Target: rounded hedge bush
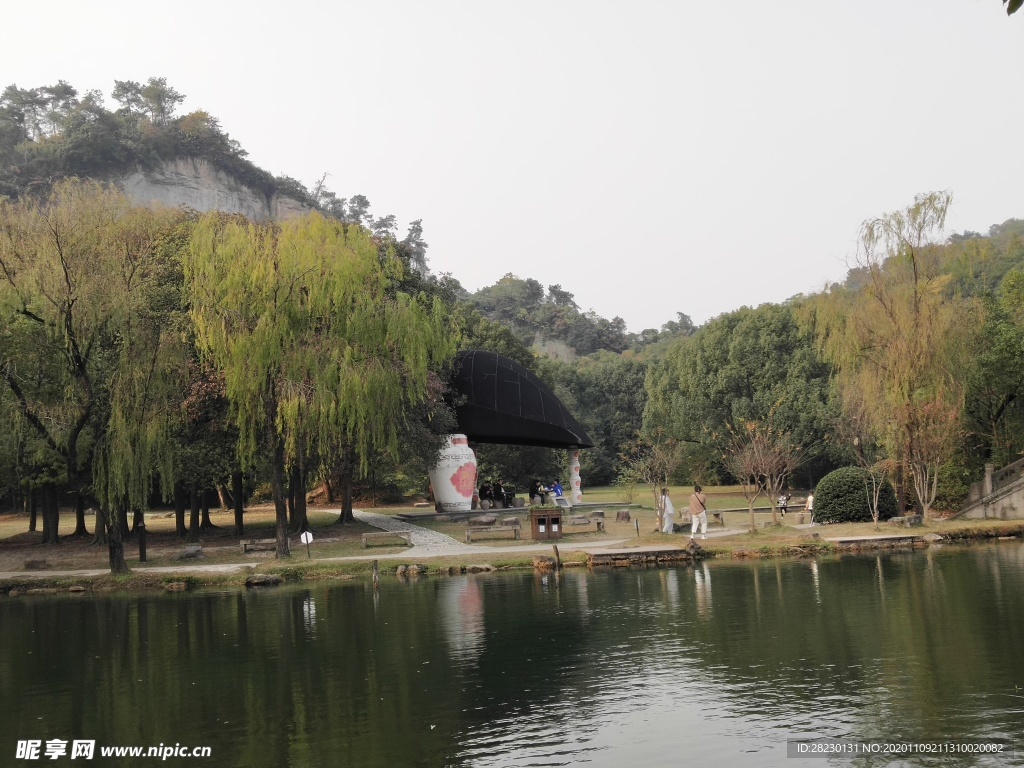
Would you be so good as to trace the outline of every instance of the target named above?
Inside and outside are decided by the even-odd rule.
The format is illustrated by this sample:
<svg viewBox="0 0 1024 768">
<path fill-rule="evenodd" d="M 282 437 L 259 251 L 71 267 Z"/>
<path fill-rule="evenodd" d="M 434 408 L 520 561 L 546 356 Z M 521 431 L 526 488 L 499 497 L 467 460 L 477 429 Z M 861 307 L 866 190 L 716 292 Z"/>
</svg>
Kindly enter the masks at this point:
<svg viewBox="0 0 1024 768">
<path fill-rule="evenodd" d="M 867 470 L 859 467 L 844 467 L 829 473 L 818 484 L 814 494 L 814 507 L 815 521 L 821 523 L 868 522 L 873 520 L 870 501 L 871 483 Z M 886 520 L 896 515 L 897 505 L 895 493 L 891 484 L 886 481 L 882 488 L 879 498 L 879 520 Z"/>
</svg>

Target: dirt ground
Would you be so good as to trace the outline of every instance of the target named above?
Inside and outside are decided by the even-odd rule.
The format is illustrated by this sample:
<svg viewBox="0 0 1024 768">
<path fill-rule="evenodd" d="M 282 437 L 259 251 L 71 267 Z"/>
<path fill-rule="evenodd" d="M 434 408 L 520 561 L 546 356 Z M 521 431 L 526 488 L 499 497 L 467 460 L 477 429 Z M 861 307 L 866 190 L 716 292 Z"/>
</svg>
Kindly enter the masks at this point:
<svg viewBox="0 0 1024 768">
<path fill-rule="evenodd" d="M 86 524 L 90 536 L 75 537 L 70 535 L 74 528 L 74 511 L 62 509 L 59 530 L 62 539 L 58 545 L 42 545 L 41 520 L 37 532 L 28 532 L 28 516 L 8 513 L 0 515 L 0 571 L 43 570 L 66 570 L 104 568 L 108 566 L 107 546 L 93 544 L 94 516 L 86 515 Z M 185 541 L 176 535 L 173 510 L 161 510 L 145 514 L 147 563 L 156 566 L 250 562 L 273 559 L 274 552 L 252 552 L 243 554 L 234 531 L 234 516 L 232 511 L 211 510 L 210 518 L 215 527 L 200 531 L 201 559 L 185 558 Z M 363 552 L 361 534 L 377 530 L 362 523 L 337 524 L 338 511 L 336 507 L 311 507 L 308 511 L 318 557 L 354 555 Z M 274 510 L 269 504 L 248 508 L 244 514 L 245 539 L 274 538 Z M 139 564 L 139 536 L 133 532 L 125 544 L 125 557 L 130 567 Z M 305 556 L 305 548 L 294 535 L 291 540 L 292 554 Z M 374 550 L 382 553 L 400 549 L 379 547 Z"/>
</svg>

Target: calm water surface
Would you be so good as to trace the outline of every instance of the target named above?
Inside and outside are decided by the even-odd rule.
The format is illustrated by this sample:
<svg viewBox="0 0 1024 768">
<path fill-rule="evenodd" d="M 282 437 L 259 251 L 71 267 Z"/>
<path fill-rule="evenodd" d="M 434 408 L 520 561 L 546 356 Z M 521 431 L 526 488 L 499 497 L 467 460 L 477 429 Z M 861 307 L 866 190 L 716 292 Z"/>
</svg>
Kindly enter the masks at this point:
<svg viewBox="0 0 1024 768">
<path fill-rule="evenodd" d="M 1024 546 L 1016 542 L 981 547 L 787 562 L 715 563 L 683 569 L 472 576 L 383 582 L 378 595 L 363 584 L 140 597 L 61 596 L 0 598 L 0 766 L 33 764 L 15 757 L 18 739 L 88 739 L 99 745 L 183 745 L 212 747 L 212 758 L 167 760 L 172 765 L 241 766 L 627 766 L 1024 765 Z M 1007 744 L 1002 755 L 839 759 L 787 758 L 787 739 L 826 737 L 913 742 L 998 740 Z M 41 760 L 35 764 L 156 765 L 160 759 L 101 759 Z"/>
</svg>

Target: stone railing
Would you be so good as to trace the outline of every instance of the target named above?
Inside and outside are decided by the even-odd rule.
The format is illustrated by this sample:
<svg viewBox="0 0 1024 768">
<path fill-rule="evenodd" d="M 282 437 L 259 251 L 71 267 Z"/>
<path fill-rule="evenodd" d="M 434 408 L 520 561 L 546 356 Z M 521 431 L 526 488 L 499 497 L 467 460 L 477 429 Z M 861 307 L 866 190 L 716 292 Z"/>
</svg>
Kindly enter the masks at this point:
<svg viewBox="0 0 1024 768">
<path fill-rule="evenodd" d="M 1008 465 L 997 471 L 991 472 L 991 488 L 990 493 L 1016 480 L 1019 475 L 1024 474 L 1024 457 Z M 986 465 L 986 475 L 990 474 Z"/>
<path fill-rule="evenodd" d="M 993 464 L 986 464 L 984 479 L 971 485 L 966 502 L 958 515 L 963 515 L 975 508 L 985 506 L 996 500 L 991 497 L 1005 495 L 998 493 L 1024 479 L 1024 457 L 996 471 Z"/>
</svg>

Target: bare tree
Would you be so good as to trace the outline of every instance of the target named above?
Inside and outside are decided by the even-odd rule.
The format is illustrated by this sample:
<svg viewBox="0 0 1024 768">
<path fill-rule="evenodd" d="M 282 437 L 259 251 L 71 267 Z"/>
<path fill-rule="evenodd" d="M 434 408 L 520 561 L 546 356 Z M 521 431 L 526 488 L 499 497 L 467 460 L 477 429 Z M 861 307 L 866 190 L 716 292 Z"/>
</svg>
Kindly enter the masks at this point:
<svg viewBox="0 0 1024 768">
<path fill-rule="evenodd" d="M 680 463 L 679 443 L 675 439 L 667 437 L 663 429 L 659 428 L 637 438 L 630 447 L 629 453 L 623 456 L 625 467 L 620 477 L 625 481 L 637 481 L 645 483 L 652 492 L 659 530 L 664 528 L 664 508 L 660 489 L 668 485 L 669 479 Z"/>
<path fill-rule="evenodd" d="M 753 502 L 762 491 L 767 493 L 772 504 L 773 524 L 779 524 L 775 500 L 784 487 L 789 476 L 800 466 L 803 457 L 801 447 L 794 443 L 789 433 L 777 429 L 767 422 L 748 421 L 740 423 L 739 427 L 730 429 L 731 438 L 726 451 L 725 461 L 730 471 L 744 487 L 744 494 L 748 501 L 752 528 L 754 527 Z"/>
<path fill-rule="evenodd" d="M 746 430 L 742 430 L 739 434 L 734 433 L 723 457 L 724 464 L 728 470 L 741 485 L 744 496 L 747 501 L 750 518 L 750 528 L 752 532 L 756 529 L 754 517 L 754 505 L 756 500 L 764 491 L 764 484 L 763 477 L 758 470 L 757 450 Z"/>
</svg>

